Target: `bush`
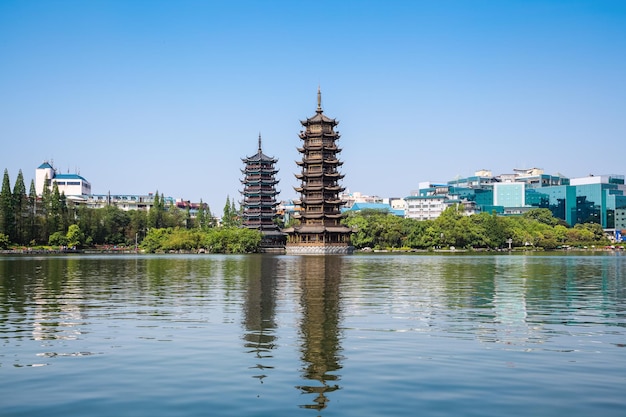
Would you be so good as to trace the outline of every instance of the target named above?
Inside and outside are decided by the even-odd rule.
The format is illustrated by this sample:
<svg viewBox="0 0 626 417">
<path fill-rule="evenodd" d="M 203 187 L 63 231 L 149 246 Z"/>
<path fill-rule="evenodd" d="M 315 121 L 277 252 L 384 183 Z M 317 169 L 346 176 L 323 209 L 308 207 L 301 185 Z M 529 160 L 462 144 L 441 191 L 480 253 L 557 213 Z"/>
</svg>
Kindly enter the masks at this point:
<svg viewBox="0 0 626 417">
<path fill-rule="evenodd" d="M 0 233 L 0 249 L 6 249 L 8 248 L 10 243 L 9 238 L 6 234 Z"/>
<path fill-rule="evenodd" d="M 51 246 L 67 246 L 67 239 L 66 235 L 61 232 L 56 231 L 51 235 L 50 235 L 48 243 Z"/>
</svg>

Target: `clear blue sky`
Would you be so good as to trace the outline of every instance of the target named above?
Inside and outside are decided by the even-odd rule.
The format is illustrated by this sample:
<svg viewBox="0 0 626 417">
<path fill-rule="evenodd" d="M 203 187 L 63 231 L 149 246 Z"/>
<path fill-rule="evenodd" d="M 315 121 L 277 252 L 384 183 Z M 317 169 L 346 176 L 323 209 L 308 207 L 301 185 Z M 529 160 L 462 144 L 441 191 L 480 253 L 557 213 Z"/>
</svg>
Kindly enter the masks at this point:
<svg viewBox="0 0 626 417">
<path fill-rule="evenodd" d="M 483 169 L 506 174 L 517 168 L 537 167 L 571 177 L 626 173 L 626 1 L 536 1 L 532 0 L 402 1 L 114 1 L 39 1 L 5 0 L 0 3 L 0 169 L 8 168 L 12 186 L 21 168 L 28 184 L 40 162 L 52 159 L 61 172 L 79 172 L 92 183 L 93 193 L 148 193 L 156 190 L 172 197 L 207 201 L 214 212 L 221 213 L 227 195 L 240 199 L 241 158 L 256 153 L 258 133 L 262 133 L 264 152 L 278 158 L 280 198 L 295 198 L 300 121 L 314 114 L 318 84 L 325 114 L 340 121 L 344 187 L 370 195 L 405 197 L 423 181 L 445 181 Z"/>
</svg>

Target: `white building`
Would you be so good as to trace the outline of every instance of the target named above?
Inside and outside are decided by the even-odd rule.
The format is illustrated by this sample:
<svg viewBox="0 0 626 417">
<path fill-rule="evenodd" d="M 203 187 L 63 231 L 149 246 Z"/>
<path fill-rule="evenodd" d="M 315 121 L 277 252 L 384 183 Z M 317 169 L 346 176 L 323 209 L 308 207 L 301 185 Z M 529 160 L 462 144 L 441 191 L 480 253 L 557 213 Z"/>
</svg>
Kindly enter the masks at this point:
<svg viewBox="0 0 626 417">
<path fill-rule="evenodd" d="M 450 199 L 445 195 L 423 195 L 421 196 L 413 195 L 405 198 L 406 203 L 405 216 L 407 218 L 411 218 L 419 220 L 433 220 L 440 216 L 443 211 L 450 205 Z"/>
<path fill-rule="evenodd" d="M 41 196 L 45 187 L 47 187 L 51 190 L 55 182 L 58 185 L 59 192 L 68 196 L 82 196 L 91 194 L 91 184 L 84 178 L 77 174 L 59 174 L 51 164 L 46 161 L 36 169 L 35 182 L 35 188 L 37 195 Z"/>
<path fill-rule="evenodd" d="M 365 195 L 360 192 L 348 192 L 340 193 L 339 198 L 345 202 L 344 208 L 349 209 L 354 203 L 382 203 L 383 199 L 378 196 L 373 196 Z"/>
</svg>

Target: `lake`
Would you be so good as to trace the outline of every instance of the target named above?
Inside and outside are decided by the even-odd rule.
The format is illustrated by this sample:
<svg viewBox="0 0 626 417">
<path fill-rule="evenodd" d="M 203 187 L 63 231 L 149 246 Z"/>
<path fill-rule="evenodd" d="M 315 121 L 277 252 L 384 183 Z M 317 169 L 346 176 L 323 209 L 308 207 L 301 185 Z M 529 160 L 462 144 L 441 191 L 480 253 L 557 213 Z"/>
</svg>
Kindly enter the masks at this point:
<svg viewBox="0 0 626 417">
<path fill-rule="evenodd" d="M 517 254 L 358 254 L 347 256 L 227 255 L 112 255 L 0 256 L 0 416 L 335 416 L 623 416 L 626 411 L 626 253 L 599 252 L 595 253 Z"/>
</svg>

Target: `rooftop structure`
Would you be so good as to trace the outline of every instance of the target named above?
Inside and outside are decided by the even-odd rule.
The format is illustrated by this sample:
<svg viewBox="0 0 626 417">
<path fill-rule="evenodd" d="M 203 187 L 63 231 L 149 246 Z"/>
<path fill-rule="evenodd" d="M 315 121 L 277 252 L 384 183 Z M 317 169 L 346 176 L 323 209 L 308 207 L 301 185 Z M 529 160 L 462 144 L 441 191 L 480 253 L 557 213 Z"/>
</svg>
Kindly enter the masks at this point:
<svg viewBox="0 0 626 417">
<path fill-rule="evenodd" d="M 69 196 L 82 196 L 91 194 L 91 184 L 84 178 L 77 174 L 59 174 L 49 161 L 45 161 L 36 169 L 35 182 L 35 188 L 37 195 L 41 196 L 45 187 L 52 188 L 56 182 L 56 184 L 60 193 Z"/>
</svg>

